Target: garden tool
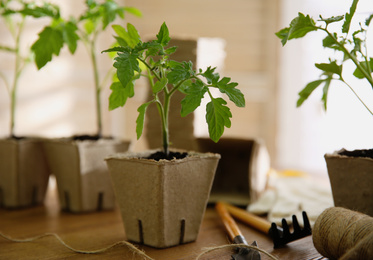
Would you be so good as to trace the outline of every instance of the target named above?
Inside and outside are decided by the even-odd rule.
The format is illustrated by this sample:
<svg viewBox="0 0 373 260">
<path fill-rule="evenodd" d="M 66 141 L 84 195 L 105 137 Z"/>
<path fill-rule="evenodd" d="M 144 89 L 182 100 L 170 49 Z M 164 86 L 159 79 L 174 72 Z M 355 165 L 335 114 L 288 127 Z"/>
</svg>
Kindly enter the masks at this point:
<svg viewBox="0 0 373 260">
<path fill-rule="evenodd" d="M 215 207 L 218 213 L 222 220 L 226 230 L 231 240 L 235 244 L 242 244 L 249 245 L 239 229 L 236 223 L 227 210 L 224 204 L 218 202 Z M 237 247 L 237 253 L 231 256 L 233 260 L 260 260 L 261 258 L 260 253 L 256 250 L 243 247 Z M 250 245 L 258 247 L 257 246 L 256 240 Z"/>
<path fill-rule="evenodd" d="M 268 235 L 273 239 L 274 249 L 285 245 L 290 242 L 306 237 L 312 234 L 312 230 L 307 215 L 305 211 L 302 212 L 303 220 L 303 229 L 301 228 L 295 215 L 292 216 L 293 228 L 293 233 L 290 232 L 289 227 L 285 219 L 282 219 L 282 228 L 277 226 L 276 223 L 271 223 L 255 215 L 250 213 L 243 209 L 234 206 L 227 203 L 222 203 L 230 214 L 234 217 L 254 228 Z"/>
</svg>

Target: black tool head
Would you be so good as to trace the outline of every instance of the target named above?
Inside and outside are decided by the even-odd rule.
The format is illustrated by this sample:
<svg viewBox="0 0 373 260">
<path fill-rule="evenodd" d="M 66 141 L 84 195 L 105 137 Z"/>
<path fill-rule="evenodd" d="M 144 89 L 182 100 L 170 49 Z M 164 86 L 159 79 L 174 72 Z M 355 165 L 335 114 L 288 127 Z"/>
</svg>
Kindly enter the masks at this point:
<svg viewBox="0 0 373 260">
<path fill-rule="evenodd" d="M 297 219 L 295 215 L 292 216 L 293 224 L 293 229 L 294 229 L 293 233 L 290 233 L 289 227 L 285 219 L 282 219 L 282 228 L 279 227 L 274 223 L 273 222 L 269 232 L 273 240 L 274 244 L 274 248 L 277 248 L 283 246 L 288 243 L 299 239 L 303 238 L 312 234 L 312 230 L 306 212 L 302 211 L 303 221 L 303 229 L 300 227 Z"/>
<path fill-rule="evenodd" d="M 232 256 L 232 260 L 261 260 L 261 256 L 258 250 L 242 247 L 238 247 L 237 249 L 237 253 L 233 255 Z M 255 240 L 251 245 L 257 247 L 257 243 Z"/>
</svg>

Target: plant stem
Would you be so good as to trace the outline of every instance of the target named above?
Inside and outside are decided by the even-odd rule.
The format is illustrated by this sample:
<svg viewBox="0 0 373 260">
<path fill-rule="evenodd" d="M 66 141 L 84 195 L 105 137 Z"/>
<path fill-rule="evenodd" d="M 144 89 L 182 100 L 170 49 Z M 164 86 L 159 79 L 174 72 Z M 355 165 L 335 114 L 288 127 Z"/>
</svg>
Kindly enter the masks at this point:
<svg viewBox="0 0 373 260">
<path fill-rule="evenodd" d="M 87 41 L 86 47 L 89 49 L 91 61 L 93 69 L 94 79 L 95 92 L 96 108 L 97 128 L 97 133 L 98 137 L 102 137 L 102 125 L 101 104 L 101 98 L 100 100 L 101 94 L 101 89 L 100 85 L 98 68 L 97 64 L 97 60 L 95 51 L 96 51 L 95 45 L 96 39 L 97 34 L 94 34 L 92 41 L 88 40 Z"/>
<path fill-rule="evenodd" d="M 21 64 L 22 58 L 20 54 L 20 40 L 22 32 L 24 27 L 25 17 L 22 17 L 22 20 L 19 26 L 18 31 L 16 35 L 15 42 L 15 71 L 14 75 L 13 84 L 10 90 L 10 97 L 11 101 L 10 108 L 11 112 L 10 119 L 10 135 L 11 137 L 15 137 L 14 133 L 15 123 L 15 117 L 16 103 L 18 84 L 19 79 L 22 71 L 21 68 Z"/>
<path fill-rule="evenodd" d="M 373 117 L 373 111 L 369 109 L 369 108 L 359 96 L 351 86 L 345 81 L 344 80 L 343 78 L 339 79 L 346 84 L 355 95 L 363 105 L 370 113 Z"/>
<path fill-rule="evenodd" d="M 373 79 L 371 75 L 362 67 L 360 63 L 355 56 L 350 53 L 345 47 L 345 46 L 338 41 L 328 30 L 321 27 L 316 27 L 318 28 L 325 31 L 334 41 L 338 46 L 342 48 L 344 53 L 352 60 L 357 67 L 364 75 L 364 76 L 368 81 L 373 88 Z"/>
<path fill-rule="evenodd" d="M 169 153 L 169 121 L 168 123 L 169 117 L 170 99 L 171 95 L 170 95 L 167 93 L 165 93 L 164 98 L 164 110 L 162 123 L 163 149 L 164 152 L 168 157 Z"/>
</svg>

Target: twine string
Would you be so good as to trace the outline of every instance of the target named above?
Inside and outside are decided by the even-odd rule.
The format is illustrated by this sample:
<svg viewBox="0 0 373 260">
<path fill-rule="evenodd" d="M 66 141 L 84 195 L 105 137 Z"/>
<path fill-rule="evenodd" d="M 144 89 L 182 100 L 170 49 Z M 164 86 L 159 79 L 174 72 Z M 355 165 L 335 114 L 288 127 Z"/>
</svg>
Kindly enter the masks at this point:
<svg viewBox="0 0 373 260">
<path fill-rule="evenodd" d="M 123 245 L 128 247 L 132 252 L 142 257 L 144 259 L 155 260 L 146 254 L 146 253 L 127 241 L 119 241 L 115 243 L 104 248 L 88 251 L 76 249 L 72 247 L 63 241 L 60 236 L 54 233 L 46 233 L 33 237 L 22 239 L 12 238 L 0 232 L 0 236 L 7 240 L 20 243 L 31 242 L 38 240 L 45 237 L 51 236 L 58 240 L 63 246 L 76 253 L 85 254 L 96 254 L 103 253 L 119 245 Z M 214 251 L 229 248 L 235 248 L 239 247 L 246 248 L 258 251 L 266 255 L 274 260 L 278 260 L 279 259 L 262 249 L 255 246 L 243 244 L 228 244 L 226 245 L 218 246 L 214 247 L 210 247 L 204 248 L 202 252 L 197 256 L 196 260 L 200 260 L 204 256 Z"/>
<path fill-rule="evenodd" d="M 324 256 L 333 259 L 373 259 L 373 218 L 367 215 L 357 212 L 339 207 L 331 207 L 333 208 L 326 209 L 316 220 L 313 231 L 313 239 L 314 245 L 318 252 Z"/>
<path fill-rule="evenodd" d="M 272 259 L 274 260 L 278 260 L 278 258 L 262 249 L 261 249 L 256 246 L 249 245 L 243 244 L 229 244 L 225 245 L 213 247 L 210 247 L 204 248 L 203 252 L 198 255 L 196 259 L 197 260 L 201 259 L 201 257 L 205 255 L 214 251 L 229 248 L 238 248 L 236 247 L 246 248 L 258 251 L 266 255 Z"/>
<path fill-rule="evenodd" d="M 76 249 L 65 243 L 61 238 L 61 237 L 54 233 L 44 233 L 44 234 L 33 237 L 22 239 L 10 238 L 12 237 L 7 236 L 1 232 L 0 231 L 0 236 L 12 242 L 17 242 L 21 243 L 28 242 L 32 242 L 45 237 L 51 236 L 57 239 L 63 246 L 76 253 L 85 254 L 96 254 L 103 253 L 119 245 L 124 245 L 128 247 L 131 251 L 145 259 L 151 260 L 155 260 L 154 259 L 145 254 L 145 252 L 139 249 L 132 244 L 126 241 L 119 241 L 115 243 L 104 248 L 99 249 L 90 251 L 87 251 Z"/>
</svg>

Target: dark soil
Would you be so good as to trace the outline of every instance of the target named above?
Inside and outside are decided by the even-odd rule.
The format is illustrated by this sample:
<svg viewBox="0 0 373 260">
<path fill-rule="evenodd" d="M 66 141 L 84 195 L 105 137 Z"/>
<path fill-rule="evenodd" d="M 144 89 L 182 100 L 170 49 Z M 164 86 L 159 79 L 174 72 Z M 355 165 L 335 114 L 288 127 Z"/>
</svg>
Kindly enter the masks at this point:
<svg viewBox="0 0 373 260">
<path fill-rule="evenodd" d="M 112 137 L 104 137 L 100 135 L 75 135 L 71 138 L 75 141 L 79 141 L 90 140 L 95 141 L 101 139 L 112 139 Z"/>
<path fill-rule="evenodd" d="M 363 150 L 359 150 L 349 151 L 345 150 L 339 153 L 341 155 L 353 157 L 357 157 L 372 158 L 373 160 L 373 149 L 365 149 Z"/>
<path fill-rule="evenodd" d="M 178 152 L 169 152 L 169 153 L 167 156 L 164 152 L 160 151 L 152 154 L 148 157 L 145 159 L 152 159 L 158 161 L 163 159 L 164 160 L 181 159 L 186 158 L 188 154 L 185 152 L 182 153 Z"/>
</svg>

